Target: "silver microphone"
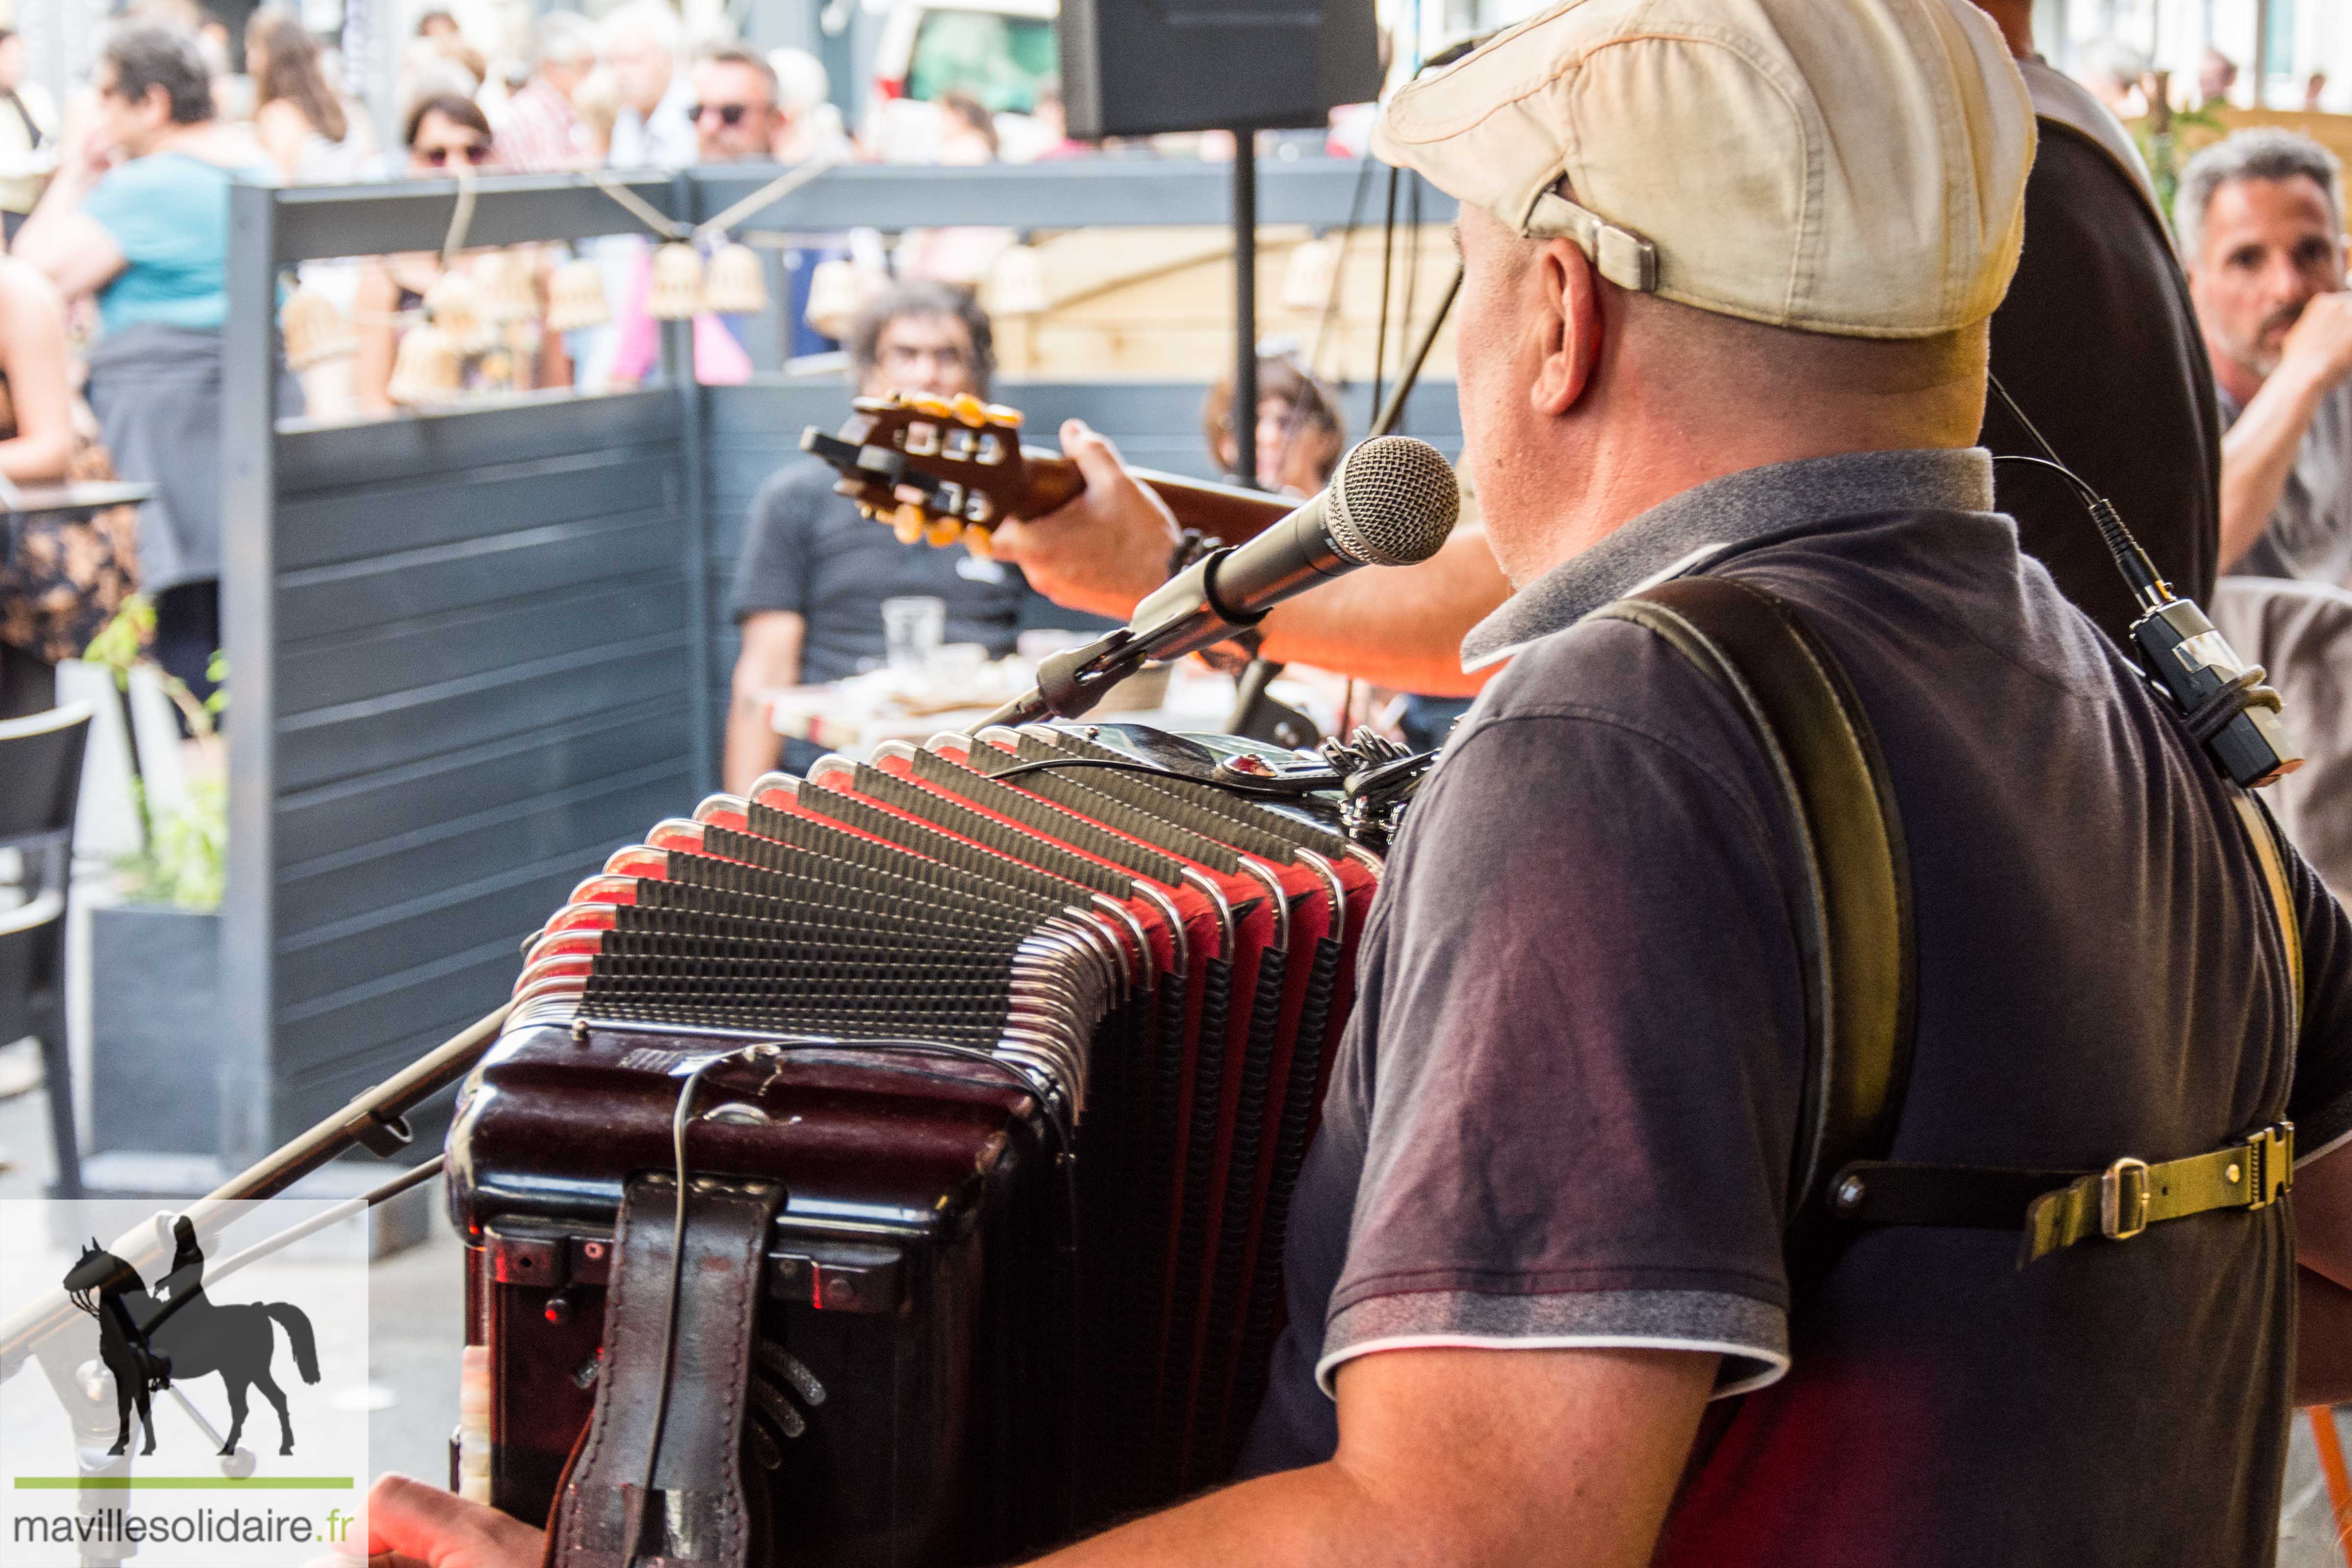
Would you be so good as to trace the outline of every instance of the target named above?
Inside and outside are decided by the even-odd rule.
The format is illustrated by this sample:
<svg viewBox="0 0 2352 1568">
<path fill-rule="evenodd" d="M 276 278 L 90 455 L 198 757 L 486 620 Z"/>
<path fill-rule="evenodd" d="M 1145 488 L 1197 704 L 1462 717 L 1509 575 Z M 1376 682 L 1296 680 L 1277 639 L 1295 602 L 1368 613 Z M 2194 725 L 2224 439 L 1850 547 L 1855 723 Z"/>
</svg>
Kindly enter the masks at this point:
<svg viewBox="0 0 2352 1568">
<path fill-rule="evenodd" d="M 1411 437 L 1390 436 L 1366 440 L 1345 456 L 1326 489 L 1240 547 L 1216 552 L 1180 574 L 1139 604 L 1129 624 L 1084 647 L 1052 656 L 1040 667 L 1036 689 L 990 715 L 989 724 L 1023 724 L 1051 715 L 1076 717 L 1090 710 L 1104 692 L 1148 662 L 1164 662 L 1214 645 L 1254 625 L 1280 601 L 1365 565 L 1409 565 L 1430 558 L 1441 547 L 1459 519 L 1459 493 L 1453 469 L 1432 446 Z"/>
<path fill-rule="evenodd" d="M 1171 580 L 1139 604 L 1129 623 L 1129 634 L 1150 659 L 1170 659 L 1210 646 L 1258 621 L 1273 605 L 1298 593 L 1361 567 L 1415 564 L 1435 554 L 1459 520 L 1459 491 L 1452 467 L 1431 445 L 1408 437 L 1387 436 L 1365 441 L 1345 455 L 1327 489 L 1248 542 L 1209 557 Z"/>
</svg>

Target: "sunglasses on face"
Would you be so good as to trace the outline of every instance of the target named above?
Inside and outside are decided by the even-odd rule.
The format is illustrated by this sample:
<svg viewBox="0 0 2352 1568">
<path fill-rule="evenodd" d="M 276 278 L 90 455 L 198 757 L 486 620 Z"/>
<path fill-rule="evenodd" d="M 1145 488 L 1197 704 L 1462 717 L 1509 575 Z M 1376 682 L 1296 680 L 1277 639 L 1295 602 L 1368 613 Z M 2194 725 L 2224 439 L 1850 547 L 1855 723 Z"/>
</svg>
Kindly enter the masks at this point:
<svg viewBox="0 0 2352 1568">
<path fill-rule="evenodd" d="M 426 164 L 436 168 L 446 166 L 454 156 L 462 158 L 466 163 L 478 166 L 487 163 L 492 150 L 488 143 L 475 142 L 459 149 L 438 147 L 422 150 L 420 155 Z"/>
<path fill-rule="evenodd" d="M 690 120 L 698 122 L 706 114 L 717 114 L 724 127 L 734 128 L 740 124 L 751 110 L 751 105 L 740 103 L 725 104 L 696 104 L 688 110 Z"/>
</svg>

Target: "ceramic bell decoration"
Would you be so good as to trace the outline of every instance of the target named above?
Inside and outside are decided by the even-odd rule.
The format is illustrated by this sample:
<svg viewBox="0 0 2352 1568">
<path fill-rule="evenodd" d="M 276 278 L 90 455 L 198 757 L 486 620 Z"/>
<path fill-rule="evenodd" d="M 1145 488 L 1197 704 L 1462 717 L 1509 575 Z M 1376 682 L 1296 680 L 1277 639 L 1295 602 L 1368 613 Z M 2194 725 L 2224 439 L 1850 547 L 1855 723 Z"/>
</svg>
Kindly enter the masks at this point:
<svg viewBox="0 0 2352 1568">
<path fill-rule="evenodd" d="M 812 272 L 804 319 L 810 327 L 824 336 L 845 340 L 856 314 L 879 293 L 887 281 L 856 260 L 836 257 L 819 262 Z"/>
<path fill-rule="evenodd" d="M 718 314 L 755 315 L 766 310 L 769 301 L 762 264 L 758 254 L 748 246 L 733 242 L 719 248 L 709 260 L 703 286 L 702 309 Z"/>
<path fill-rule="evenodd" d="M 1282 289 L 1282 305 L 1288 310 L 1309 313 L 1324 311 L 1329 304 L 1339 268 L 1341 242 L 1326 237 L 1301 241 L 1291 252 Z"/>
<path fill-rule="evenodd" d="M 429 321 L 413 328 L 402 338 L 385 394 L 394 403 L 406 407 L 429 407 L 454 400 L 462 386 L 462 354 L 447 330 Z"/>
<path fill-rule="evenodd" d="M 689 320 L 700 308 L 703 271 L 701 258 L 689 243 L 671 242 L 660 246 L 654 254 L 651 289 L 647 304 L 648 314 L 658 321 Z"/>
<path fill-rule="evenodd" d="M 484 314 L 490 322 L 500 327 L 538 319 L 540 312 L 532 256 L 527 249 L 495 253 L 477 258 L 471 270 L 482 295 Z"/>
<path fill-rule="evenodd" d="M 584 258 L 566 261 L 555 269 L 550 279 L 546 326 L 550 331 L 563 332 L 605 325 L 613 319 L 600 269 L 594 262 Z"/>
<path fill-rule="evenodd" d="M 288 367 L 299 374 L 331 359 L 356 353 L 357 336 L 352 324 L 331 300 L 317 289 L 305 286 L 295 289 L 280 310 L 280 325 Z"/>
<path fill-rule="evenodd" d="M 424 295 L 424 309 L 430 322 L 440 328 L 459 353 L 479 353 L 494 341 L 484 310 L 481 289 L 470 274 L 449 270 L 435 280 Z"/>
</svg>

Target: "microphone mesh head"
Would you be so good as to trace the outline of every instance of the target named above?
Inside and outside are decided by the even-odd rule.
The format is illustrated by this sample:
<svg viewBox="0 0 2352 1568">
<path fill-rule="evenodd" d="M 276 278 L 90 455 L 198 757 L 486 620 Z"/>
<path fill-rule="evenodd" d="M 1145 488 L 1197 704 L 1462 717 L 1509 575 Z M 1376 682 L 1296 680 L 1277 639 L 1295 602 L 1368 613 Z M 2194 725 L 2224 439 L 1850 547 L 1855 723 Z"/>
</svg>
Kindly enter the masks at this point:
<svg viewBox="0 0 2352 1568">
<path fill-rule="evenodd" d="M 1416 563 L 1433 555 L 1454 529 L 1459 516 L 1459 493 L 1454 470 L 1440 453 L 1427 443 L 1408 437 L 1388 436 L 1364 441 L 1346 455 L 1328 488 L 1326 520 L 1328 537 L 1340 554 L 1360 564 L 1391 566 Z"/>
</svg>

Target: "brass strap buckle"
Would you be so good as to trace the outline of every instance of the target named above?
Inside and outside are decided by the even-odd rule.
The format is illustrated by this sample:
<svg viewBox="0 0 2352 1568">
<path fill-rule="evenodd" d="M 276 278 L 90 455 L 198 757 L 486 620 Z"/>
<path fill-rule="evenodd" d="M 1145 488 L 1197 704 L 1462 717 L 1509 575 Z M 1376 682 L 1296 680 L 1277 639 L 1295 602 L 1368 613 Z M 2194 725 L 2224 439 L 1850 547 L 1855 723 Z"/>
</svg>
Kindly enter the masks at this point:
<svg viewBox="0 0 2352 1568">
<path fill-rule="evenodd" d="M 2100 1231 L 2107 1239 L 2119 1241 L 2136 1237 L 2147 1229 L 2151 1191 L 2148 1163 L 2133 1157 L 2121 1157 L 2109 1165 L 2100 1177 Z M 2127 1178 L 2131 1191 L 2126 1194 Z"/>
<path fill-rule="evenodd" d="M 2294 1157 L 2294 1128 L 2291 1121 L 2283 1121 L 2258 1131 L 2248 1139 L 2246 1148 L 2251 1165 L 2250 1198 L 2246 1206 L 2251 1210 L 2266 1207 L 2292 1187 Z"/>
</svg>

